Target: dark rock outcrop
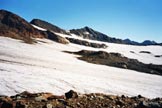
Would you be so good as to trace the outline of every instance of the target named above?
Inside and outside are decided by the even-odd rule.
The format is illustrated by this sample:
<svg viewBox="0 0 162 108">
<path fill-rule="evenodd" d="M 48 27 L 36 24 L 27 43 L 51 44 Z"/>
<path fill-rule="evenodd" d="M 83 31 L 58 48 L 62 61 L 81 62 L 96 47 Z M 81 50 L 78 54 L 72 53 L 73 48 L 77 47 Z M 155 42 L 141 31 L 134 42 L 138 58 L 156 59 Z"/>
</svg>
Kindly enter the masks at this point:
<svg viewBox="0 0 162 108">
<path fill-rule="evenodd" d="M 65 93 L 65 95 L 66 99 L 75 98 L 79 97 L 78 96 L 77 92 L 76 92 L 72 90 L 68 91 L 70 92 Z"/>
<path fill-rule="evenodd" d="M 156 55 L 153 57 L 158 57 L 156 58 L 162 57 L 162 55 Z"/>
<path fill-rule="evenodd" d="M 70 38 L 66 37 L 66 39 L 70 41 L 72 43 L 81 45 L 86 46 L 97 48 L 106 48 L 109 47 L 105 44 L 94 43 L 86 41 L 73 38 Z"/>
<path fill-rule="evenodd" d="M 32 24 L 40 27 L 46 29 L 50 31 L 53 31 L 59 33 L 66 34 L 70 35 L 71 34 L 62 29 L 48 22 L 38 19 L 33 19 L 30 23 Z"/>
<path fill-rule="evenodd" d="M 78 59 L 86 61 L 92 63 L 105 65 L 110 66 L 122 68 L 127 69 L 135 70 L 141 72 L 152 74 L 162 75 L 162 65 L 149 64 L 145 64 L 135 59 L 130 59 L 121 55 L 122 54 L 116 53 L 109 53 L 102 51 L 95 51 L 81 50 L 83 51 L 75 52 L 66 52 L 69 53 L 75 54 L 82 55 L 82 57 L 78 57 Z"/>
<path fill-rule="evenodd" d="M 138 53 L 142 53 L 151 54 L 151 52 L 147 51 L 141 51 Z"/>
<path fill-rule="evenodd" d="M 33 42 L 32 37 L 35 38 L 43 38 L 46 36 L 41 32 L 39 31 L 29 24 L 26 20 L 22 18 L 17 15 L 5 10 L 0 10 L 0 36 L 5 36 L 17 39 L 19 39 L 23 40 L 28 43 L 32 43 Z"/>
<path fill-rule="evenodd" d="M 69 42 L 66 38 L 59 36 L 54 33 L 50 31 L 46 31 L 43 33 L 45 33 L 48 39 L 55 41 L 59 43 L 66 44 L 70 43 Z"/>
</svg>

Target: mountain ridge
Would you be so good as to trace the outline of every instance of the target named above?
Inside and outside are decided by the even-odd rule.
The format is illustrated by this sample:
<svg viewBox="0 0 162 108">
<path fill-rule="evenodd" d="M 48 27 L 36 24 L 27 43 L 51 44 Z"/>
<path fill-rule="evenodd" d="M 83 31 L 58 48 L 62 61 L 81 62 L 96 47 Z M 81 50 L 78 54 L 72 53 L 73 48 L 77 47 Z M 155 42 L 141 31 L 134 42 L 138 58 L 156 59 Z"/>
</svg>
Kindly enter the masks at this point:
<svg viewBox="0 0 162 108">
<path fill-rule="evenodd" d="M 75 34 L 83 38 L 88 39 L 101 41 L 105 42 L 116 43 L 122 44 L 137 45 L 161 45 L 161 43 L 158 43 L 154 41 L 148 40 L 144 40 L 144 41 L 140 43 L 140 42 L 133 41 L 128 38 L 126 39 L 122 39 L 124 40 L 113 37 L 111 37 L 105 34 L 92 29 L 93 28 L 91 28 L 87 26 L 84 27 L 79 29 L 71 29 L 70 32 L 71 33 Z"/>
<path fill-rule="evenodd" d="M 96 40 L 106 42 L 119 43 L 123 44 L 124 42 L 120 39 L 113 38 L 108 36 L 107 35 L 92 29 L 93 28 L 91 28 L 87 26 L 83 27 L 85 28 L 77 29 L 71 29 L 70 32 L 71 33 L 75 34 L 83 38 L 94 40 Z"/>
<path fill-rule="evenodd" d="M 32 24 L 42 28 L 47 29 L 48 32 L 52 31 L 63 34 L 68 35 L 74 34 L 85 39 L 95 40 L 105 42 L 116 43 L 120 44 L 137 45 L 162 45 L 162 43 L 158 43 L 154 41 L 146 40 L 145 41 L 141 43 L 127 39 L 124 40 L 113 37 L 111 37 L 105 34 L 95 30 L 87 26 L 84 27 L 79 29 L 72 29 L 68 32 L 65 30 L 46 21 L 38 19 L 33 19 L 30 23 L 21 17 L 11 12 L 4 10 L 0 10 L 0 35 L 3 36 L 7 36 L 12 38 L 19 39 L 23 40 L 28 43 L 32 43 L 33 39 L 31 38 L 48 38 L 48 34 L 46 31 L 42 31 L 35 28 L 30 24 Z"/>
</svg>

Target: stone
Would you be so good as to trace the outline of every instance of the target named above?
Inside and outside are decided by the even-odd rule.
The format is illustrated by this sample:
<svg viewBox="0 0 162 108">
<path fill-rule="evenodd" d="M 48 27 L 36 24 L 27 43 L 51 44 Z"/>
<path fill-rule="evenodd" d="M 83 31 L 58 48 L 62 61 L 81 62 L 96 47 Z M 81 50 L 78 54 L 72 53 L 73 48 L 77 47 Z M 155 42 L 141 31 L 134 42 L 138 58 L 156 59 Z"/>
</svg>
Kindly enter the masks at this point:
<svg viewBox="0 0 162 108">
<path fill-rule="evenodd" d="M 1 108 L 13 108 L 13 104 L 9 102 L 3 102 L 1 106 Z"/>
<path fill-rule="evenodd" d="M 37 96 L 39 97 L 35 97 L 35 101 L 42 102 L 46 102 L 48 100 L 46 98 L 42 96 Z"/>
<path fill-rule="evenodd" d="M 46 105 L 42 107 L 44 108 L 53 108 L 53 105 L 51 104 L 46 104 Z"/>
<path fill-rule="evenodd" d="M 76 92 L 72 90 L 68 91 L 70 92 L 65 93 L 65 95 L 66 99 L 75 98 L 79 97 L 78 96 L 77 92 Z"/>
<path fill-rule="evenodd" d="M 19 101 L 17 102 L 16 103 L 16 107 L 14 108 L 27 108 L 27 104 L 26 106 L 25 103 Z"/>
</svg>

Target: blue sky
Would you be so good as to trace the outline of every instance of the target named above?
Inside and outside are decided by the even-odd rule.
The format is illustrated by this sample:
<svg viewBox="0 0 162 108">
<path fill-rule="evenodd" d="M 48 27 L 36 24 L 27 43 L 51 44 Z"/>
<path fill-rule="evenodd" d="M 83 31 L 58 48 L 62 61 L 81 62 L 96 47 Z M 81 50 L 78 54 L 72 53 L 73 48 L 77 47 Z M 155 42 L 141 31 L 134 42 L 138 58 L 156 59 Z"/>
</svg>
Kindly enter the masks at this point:
<svg viewBox="0 0 162 108">
<path fill-rule="evenodd" d="M 88 26 L 94 29 L 102 32 L 110 36 L 120 38 L 122 39 L 129 38 L 133 40 L 141 42 L 146 39 L 153 40 L 158 42 L 162 42 L 162 0 L 29 0 L 0 0 L 0 9 L 5 9 L 13 12 L 21 16 L 27 20 L 27 21 L 31 21 L 33 18 L 37 18 L 45 20 L 65 29 L 80 28 L 86 26 Z"/>
</svg>

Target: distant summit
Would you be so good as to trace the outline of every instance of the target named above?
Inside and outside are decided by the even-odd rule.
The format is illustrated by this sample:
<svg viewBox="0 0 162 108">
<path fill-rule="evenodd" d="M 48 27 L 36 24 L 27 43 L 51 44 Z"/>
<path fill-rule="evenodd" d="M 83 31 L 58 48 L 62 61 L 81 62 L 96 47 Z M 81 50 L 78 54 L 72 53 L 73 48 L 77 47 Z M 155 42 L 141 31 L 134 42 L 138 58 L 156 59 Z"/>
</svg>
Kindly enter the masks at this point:
<svg viewBox="0 0 162 108">
<path fill-rule="evenodd" d="M 145 45 L 156 45 L 159 44 L 154 41 L 146 40 L 140 44 Z"/>
<path fill-rule="evenodd" d="M 136 45 L 160 45 L 160 44 L 154 41 L 146 40 L 140 43 L 135 41 L 131 41 L 130 39 L 126 39 L 123 41 L 127 44 Z"/>
<path fill-rule="evenodd" d="M 135 41 L 131 41 L 130 39 L 126 39 L 124 40 L 123 40 L 125 44 L 135 45 L 139 45 L 141 44 Z"/>
</svg>

